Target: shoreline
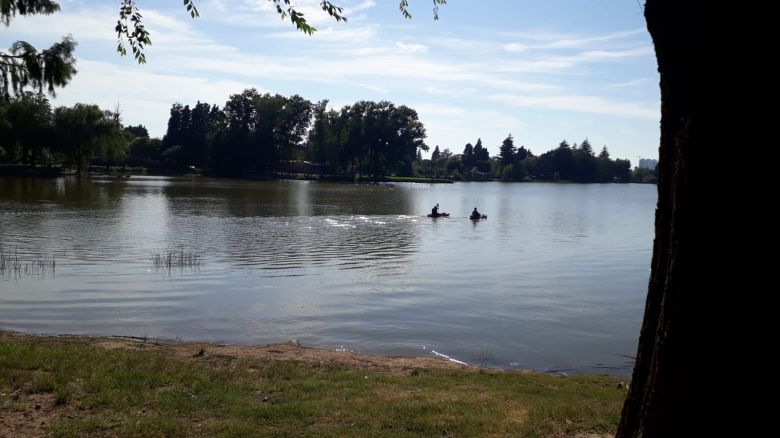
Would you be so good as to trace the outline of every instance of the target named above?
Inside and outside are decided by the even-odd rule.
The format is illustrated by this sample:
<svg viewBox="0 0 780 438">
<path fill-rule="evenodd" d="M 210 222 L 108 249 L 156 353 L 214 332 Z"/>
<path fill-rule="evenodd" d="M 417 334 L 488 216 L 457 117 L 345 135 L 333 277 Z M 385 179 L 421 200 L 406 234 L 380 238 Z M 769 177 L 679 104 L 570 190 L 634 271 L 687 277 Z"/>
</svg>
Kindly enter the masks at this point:
<svg viewBox="0 0 780 438">
<path fill-rule="evenodd" d="M 37 340 L 55 342 L 66 344 L 77 343 L 84 343 L 107 349 L 122 349 L 152 351 L 169 351 L 180 357 L 187 357 L 203 351 L 204 355 L 212 354 L 227 355 L 241 359 L 247 358 L 265 360 L 275 360 L 296 361 L 305 363 L 326 362 L 360 368 L 383 373 L 394 374 L 413 368 L 421 368 L 475 372 L 510 372 L 547 374 L 531 370 L 477 367 L 441 354 L 435 354 L 431 357 L 363 354 L 345 350 L 327 349 L 301 345 L 296 339 L 282 343 L 260 344 L 241 344 L 215 343 L 203 341 L 185 341 L 117 335 L 104 336 L 98 335 L 51 334 L 30 334 L 0 329 L 0 342 L 11 340 Z"/>
<path fill-rule="evenodd" d="M 0 328 L 0 343 L 6 337 L 58 340 L 64 342 L 84 342 L 107 348 L 154 349 L 162 350 L 167 348 L 178 353 L 195 349 L 230 355 L 241 358 L 253 358 L 291 360 L 306 362 L 327 361 L 349 365 L 360 363 L 368 365 L 374 369 L 393 369 L 415 367 L 438 369 L 446 369 L 485 373 L 521 373 L 565 377 L 577 375 L 602 375 L 624 380 L 630 379 L 633 366 L 591 366 L 549 367 L 544 369 L 524 368 L 484 363 L 478 365 L 459 360 L 447 354 L 431 349 L 425 350 L 428 354 L 410 355 L 368 353 L 340 348 L 333 348 L 305 345 L 294 339 L 284 342 L 248 344 L 199 340 L 187 340 L 127 335 L 104 335 L 57 333 L 28 333 Z M 624 372 L 614 372 L 614 370 L 624 370 Z"/>
<path fill-rule="evenodd" d="M 487 370 L 434 358 L 382 357 L 304 347 L 292 342 L 259 346 L 235 346 L 192 342 L 169 344 L 122 337 L 38 336 L 0 331 L 0 438 L 22 436 L 382 436 L 519 436 L 603 438 L 615 433 L 626 394 L 625 383 L 612 376 L 580 375 L 565 377 L 526 371 Z"/>
<path fill-rule="evenodd" d="M 380 178 L 337 176 L 325 176 L 298 174 L 289 174 L 285 176 L 256 176 L 230 177 L 170 170 L 153 170 L 147 173 L 147 169 L 140 171 L 136 168 L 128 168 L 124 170 L 120 168 L 111 168 L 108 172 L 101 170 L 79 174 L 72 170 L 59 167 L 39 167 L 34 169 L 22 166 L 0 165 L 0 176 L 40 178 L 53 177 L 74 176 L 108 178 L 115 178 L 119 180 L 126 180 L 134 176 L 149 177 L 163 176 L 168 177 L 200 177 L 229 180 L 250 181 L 279 181 L 284 180 L 326 182 L 355 184 L 378 183 L 390 183 L 449 184 L 461 182 L 541 183 L 564 184 L 645 184 L 656 185 L 656 182 L 634 182 L 630 181 L 622 182 L 613 181 L 609 182 L 576 182 L 568 180 L 555 180 L 535 179 L 519 181 L 508 181 L 500 179 L 479 179 L 471 180 L 444 178 L 388 176 Z"/>
</svg>

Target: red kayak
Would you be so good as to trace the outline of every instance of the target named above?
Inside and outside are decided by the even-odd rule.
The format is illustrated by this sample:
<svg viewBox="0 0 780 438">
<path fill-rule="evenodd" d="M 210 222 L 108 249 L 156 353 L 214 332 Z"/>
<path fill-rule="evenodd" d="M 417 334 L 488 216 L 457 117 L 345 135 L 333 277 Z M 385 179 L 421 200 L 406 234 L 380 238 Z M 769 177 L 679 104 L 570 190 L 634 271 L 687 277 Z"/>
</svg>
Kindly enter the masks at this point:
<svg viewBox="0 0 780 438">
<path fill-rule="evenodd" d="M 445 217 L 449 217 L 450 214 L 448 213 L 439 213 L 435 215 L 433 214 L 429 214 L 426 216 L 432 218 Z"/>
</svg>

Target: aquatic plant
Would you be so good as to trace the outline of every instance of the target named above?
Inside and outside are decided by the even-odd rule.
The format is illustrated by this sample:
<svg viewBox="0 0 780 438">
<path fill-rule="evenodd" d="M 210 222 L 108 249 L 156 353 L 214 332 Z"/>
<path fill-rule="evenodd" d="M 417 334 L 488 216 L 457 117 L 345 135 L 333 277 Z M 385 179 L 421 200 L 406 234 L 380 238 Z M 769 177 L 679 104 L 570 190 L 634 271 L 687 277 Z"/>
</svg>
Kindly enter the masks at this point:
<svg viewBox="0 0 780 438">
<path fill-rule="evenodd" d="M 190 250 L 180 249 L 178 250 L 168 250 L 164 252 L 158 252 L 152 253 L 152 263 L 154 272 L 169 272 L 175 269 L 184 270 L 184 269 L 195 270 L 199 270 L 202 262 L 202 258 L 200 253 Z"/>
<path fill-rule="evenodd" d="M 36 255 L 26 259 L 20 257 L 17 249 L 11 250 L 7 250 L 0 244 L 0 277 L 7 279 L 18 279 L 24 276 L 31 276 L 44 277 L 49 275 L 54 276 L 56 271 L 56 261 L 54 256 Z"/>
</svg>

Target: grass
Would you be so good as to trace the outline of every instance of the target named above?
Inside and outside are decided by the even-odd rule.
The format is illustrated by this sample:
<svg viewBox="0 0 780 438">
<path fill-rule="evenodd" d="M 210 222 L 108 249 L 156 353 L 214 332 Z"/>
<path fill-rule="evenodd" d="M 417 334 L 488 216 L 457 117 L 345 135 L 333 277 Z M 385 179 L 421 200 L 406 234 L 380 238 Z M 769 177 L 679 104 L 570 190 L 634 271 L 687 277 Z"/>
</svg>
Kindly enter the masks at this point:
<svg viewBox="0 0 780 438">
<path fill-rule="evenodd" d="M 616 389 L 617 378 L 585 375 L 569 377 L 513 372 L 484 372 L 414 368 L 399 374 L 375 372 L 334 362 L 308 362 L 236 357 L 214 354 L 192 356 L 173 353 L 168 346 L 151 350 L 123 348 L 106 349 L 89 340 L 65 341 L 58 339 L 0 335 L 0 417 L 12 421 L 15 416 L 38 423 L 30 412 L 46 412 L 48 420 L 35 434 L 58 436 L 309 436 L 525 436 L 530 437 L 573 436 L 579 433 L 614 433 L 625 393 Z M 30 403 L 38 403 L 38 411 Z"/>
</svg>

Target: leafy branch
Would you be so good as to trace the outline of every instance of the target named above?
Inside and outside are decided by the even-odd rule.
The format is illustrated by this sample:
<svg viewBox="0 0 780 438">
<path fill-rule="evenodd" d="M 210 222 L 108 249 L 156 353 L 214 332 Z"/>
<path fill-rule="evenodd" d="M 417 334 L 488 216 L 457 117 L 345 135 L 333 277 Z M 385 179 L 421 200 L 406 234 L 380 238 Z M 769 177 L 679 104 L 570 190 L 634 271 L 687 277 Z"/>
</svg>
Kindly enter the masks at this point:
<svg viewBox="0 0 780 438">
<path fill-rule="evenodd" d="M 71 36 L 67 36 L 47 49 L 40 52 L 32 45 L 24 41 L 18 41 L 12 44 L 8 53 L 0 52 L 0 98 L 8 98 L 12 89 L 15 95 L 20 93 L 24 88 L 30 86 L 42 92 L 45 86 L 49 94 L 55 95 L 55 87 L 61 87 L 67 84 L 76 72 L 75 65 L 76 61 L 73 53 L 77 44 Z"/>
<path fill-rule="evenodd" d="M 10 24 L 11 19 L 17 15 L 48 15 L 59 11 L 60 7 L 56 2 L 49 0 L 0 0 L 0 21 L 7 26 Z"/>
<path fill-rule="evenodd" d="M 119 18 L 115 29 L 118 37 L 117 51 L 123 56 L 127 54 L 125 43 L 129 44 L 137 62 L 143 64 L 146 60 L 143 50 L 145 46 L 151 45 L 150 33 L 146 29 L 142 22 L 142 16 L 134 0 L 122 0 L 119 11 Z M 289 18 L 297 29 L 309 35 L 313 35 L 318 29 L 309 24 L 302 12 L 296 10 L 292 0 L 267 0 L 272 3 L 281 19 Z M 347 18 L 344 14 L 344 8 L 333 4 L 332 2 L 323 0 L 320 4 L 321 9 L 338 22 L 347 22 Z M 182 0 L 187 13 L 194 19 L 200 16 L 193 0 Z M 408 0 L 400 0 L 399 9 L 404 17 L 411 20 L 412 16 L 408 10 Z M 438 20 L 439 6 L 446 4 L 447 0 L 433 0 L 433 20 Z M 11 0 L 0 0 L 6 2 Z"/>
</svg>

